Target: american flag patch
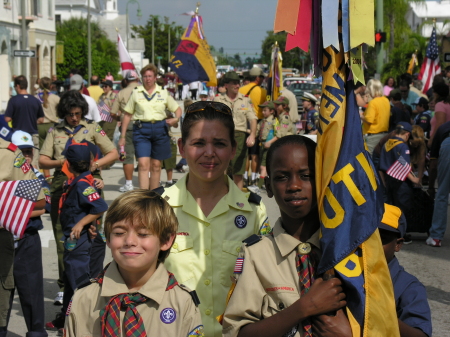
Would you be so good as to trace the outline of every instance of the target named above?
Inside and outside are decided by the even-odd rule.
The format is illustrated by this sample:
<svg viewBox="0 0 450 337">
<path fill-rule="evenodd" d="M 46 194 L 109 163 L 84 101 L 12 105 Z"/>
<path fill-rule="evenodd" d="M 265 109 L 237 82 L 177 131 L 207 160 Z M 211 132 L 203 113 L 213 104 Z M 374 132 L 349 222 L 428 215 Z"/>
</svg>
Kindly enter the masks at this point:
<svg viewBox="0 0 450 337">
<path fill-rule="evenodd" d="M 72 300 L 70 300 L 69 304 L 66 311 L 66 316 L 69 316 L 71 310 Z"/>
<path fill-rule="evenodd" d="M 392 177 L 401 181 L 405 181 L 407 177 L 411 170 L 411 167 L 409 163 L 407 163 L 405 159 L 401 156 L 400 156 L 386 172 L 386 174 Z"/>
<path fill-rule="evenodd" d="M 234 272 L 236 274 L 241 274 L 243 269 L 244 259 L 245 258 L 237 258 L 235 265 Z"/>
</svg>

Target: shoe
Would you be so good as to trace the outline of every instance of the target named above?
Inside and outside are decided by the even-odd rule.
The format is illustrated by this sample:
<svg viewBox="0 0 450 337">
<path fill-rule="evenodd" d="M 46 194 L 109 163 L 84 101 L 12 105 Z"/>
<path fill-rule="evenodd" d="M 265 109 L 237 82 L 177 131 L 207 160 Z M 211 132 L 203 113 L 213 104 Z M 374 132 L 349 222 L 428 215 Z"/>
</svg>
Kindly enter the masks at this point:
<svg viewBox="0 0 450 337">
<path fill-rule="evenodd" d="M 252 192 L 258 195 L 260 194 L 260 189 L 255 185 L 250 185 L 252 186 L 248 186 L 247 189 Z"/>
<path fill-rule="evenodd" d="M 434 239 L 430 237 L 426 240 L 426 244 L 433 247 L 441 247 L 441 241 L 443 240 Z"/>
<path fill-rule="evenodd" d="M 124 185 L 121 187 L 119 189 L 120 192 L 125 192 L 134 190 L 134 186 L 132 184 L 130 185 L 124 184 L 126 185 Z"/>
<path fill-rule="evenodd" d="M 258 184 L 258 180 L 254 179 L 256 180 L 251 180 L 250 186 L 251 185 L 252 186 L 257 186 Z"/>
<path fill-rule="evenodd" d="M 167 188 L 168 188 L 175 184 L 175 182 L 171 181 L 173 182 L 166 182 L 164 187 Z"/>
<path fill-rule="evenodd" d="M 407 245 L 412 243 L 412 239 L 410 234 L 405 234 L 403 238 L 404 240 L 403 244 Z"/>
<path fill-rule="evenodd" d="M 58 331 L 63 328 L 64 328 L 65 318 L 65 317 L 64 313 L 60 312 L 62 313 L 58 313 L 53 321 L 47 322 L 45 325 L 46 330 L 54 331 Z"/>
<path fill-rule="evenodd" d="M 184 171 L 183 166 L 176 166 L 175 170 L 179 173 L 185 173 L 185 169 Z"/>
<path fill-rule="evenodd" d="M 57 295 L 54 300 L 54 305 L 63 305 L 63 298 L 64 292 L 58 292 Z"/>
</svg>

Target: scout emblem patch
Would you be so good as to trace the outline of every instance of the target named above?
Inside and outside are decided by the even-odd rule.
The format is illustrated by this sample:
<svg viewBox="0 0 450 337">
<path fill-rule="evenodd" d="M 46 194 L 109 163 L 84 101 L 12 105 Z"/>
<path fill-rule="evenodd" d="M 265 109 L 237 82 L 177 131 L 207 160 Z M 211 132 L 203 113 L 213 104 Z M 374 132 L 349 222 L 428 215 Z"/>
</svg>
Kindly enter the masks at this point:
<svg viewBox="0 0 450 337">
<path fill-rule="evenodd" d="M 237 215 L 235 219 L 235 223 L 236 227 L 241 228 L 241 229 L 246 227 L 247 223 L 247 219 L 242 215 Z"/>
<path fill-rule="evenodd" d="M 24 135 L 24 136 L 21 137 L 22 140 L 26 142 L 30 139 L 28 137 Z"/>
<path fill-rule="evenodd" d="M 97 125 L 96 129 L 95 130 L 96 132 L 101 134 L 103 136 L 107 135 L 106 134 L 103 129 L 102 129 L 100 125 Z"/>
<path fill-rule="evenodd" d="M 0 131 L 0 135 L 5 138 L 9 133 L 10 132 L 7 128 L 3 127 L 2 128 Z"/>
<path fill-rule="evenodd" d="M 163 309 L 160 315 L 160 318 L 162 322 L 166 324 L 170 324 L 174 322 L 176 318 L 176 313 L 174 309 L 170 308 L 167 308 Z"/>
<path fill-rule="evenodd" d="M 44 193 L 45 197 L 47 203 L 51 204 L 51 195 L 50 191 L 47 187 L 43 187 L 42 189 Z"/>
<path fill-rule="evenodd" d="M 86 129 L 86 130 L 83 131 L 83 134 L 86 134 L 90 131 Z"/>
<path fill-rule="evenodd" d="M 234 273 L 237 274 L 241 274 L 243 269 L 244 259 L 245 258 L 237 258 L 234 269 Z"/>
<path fill-rule="evenodd" d="M 267 216 L 259 230 L 261 236 L 262 235 L 266 235 L 270 233 L 271 231 L 271 229 L 268 217 Z"/>
<path fill-rule="evenodd" d="M 188 337 L 191 336 L 204 336 L 204 330 L 203 325 L 200 325 L 196 327 L 190 332 L 189 331 Z"/>
<path fill-rule="evenodd" d="M 83 192 L 83 195 L 86 196 L 93 194 L 97 192 L 92 186 L 87 187 Z"/>
<path fill-rule="evenodd" d="M 23 165 L 22 164 L 21 168 L 24 174 L 25 173 L 26 173 L 31 170 L 31 166 L 28 164 L 29 163 L 25 161 Z"/>
<path fill-rule="evenodd" d="M 14 167 L 18 168 L 22 167 L 22 166 L 26 161 L 26 160 L 22 153 L 19 153 L 16 157 L 14 161 Z"/>
<path fill-rule="evenodd" d="M 53 131 L 53 127 L 50 127 L 48 131 L 48 133 L 51 133 Z"/>
</svg>

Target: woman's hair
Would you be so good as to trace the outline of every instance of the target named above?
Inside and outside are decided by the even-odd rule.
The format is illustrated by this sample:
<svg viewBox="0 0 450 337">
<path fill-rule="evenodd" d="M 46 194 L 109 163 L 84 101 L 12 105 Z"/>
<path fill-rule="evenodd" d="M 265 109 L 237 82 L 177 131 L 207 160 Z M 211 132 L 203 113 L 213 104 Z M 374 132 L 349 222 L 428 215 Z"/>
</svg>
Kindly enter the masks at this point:
<svg viewBox="0 0 450 337">
<path fill-rule="evenodd" d="M 416 125 L 415 124 L 412 128 L 412 134 L 410 138 L 409 139 L 409 145 L 411 153 L 411 163 L 413 164 L 417 164 L 421 161 L 423 161 L 423 160 L 426 155 L 426 148 L 425 135 L 423 130 L 420 126 Z"/>
<path fill-rule="evenodd" d="M 189 136 L 191 128 L 197 123 L 202 120 L 213 121 L 217 121 L 223 124 L 223 125 L 228 131 L 232 147 L 236 147 L 236 142 L 234 134 L 235 127 L 232 115 L 227 113 L 218 111 L 214 108 L 213 108 L 212 104 L 217 104 L 217 102 L 199 102 L 189 105 L 195 110 L 197 109 L 191 105 L 202 103 L 210 103 L 205 106 L 205 108 L 200 108 L 199 104 L 199 111 L 192 112 L 186 111 L 183 121 L 181 129 L 182 143 L 184 144 Z"/>
<path fill-rule="evenodd" d="M 385 82 L 384 85 L 387 86 L 389 82 L 390 79 L 393 79 L 393 86 L 391 87 L 395 87 L 396 86 L 396 82 L 394 78 L 392 77 L 388 77 Z"/>
<path fill-rule="evenodd" d="M 42 77 L 39 84 L 40 87 L 43 91 L 43 107 L 46 108 L 48 107 L 48 99 L 50 88 L 51 83 L 51 79 L 47 77 Z"/>
<path fill-rule="evenodd" d="M 138 190 L 126 192 L 113 201 L 107 213 L 104 227 L 106 239 L 110 242 L 113 225 L 118 222 L 124 221 L 136 228 L 143 228 L 148 229 L 151 233 L 159 238 L 161 244 L 167 243 L 172 235 L 176 234 L 178 227 L 178 221 L 171 206 L 156 192 L 148 190 L 142 189 Z M 166 251 L 160 251 L 158 257 L 158 262 L 164 262 L 170 252 L 170 248 Z"/>
<path fill-rule="evenodd" d="M 437 94 L 436 101 L 436 103 L 440 102 L 444 102 L 445 103 L 450 104 L 449 87 L 445 82 L 439 82 L 435 84 L 433 84 L 433 92 Z"/>
<path fill-rule="evenodd" d="M 57 113 L 59 118 L 64 119 L 67 114 L 70 113 L 73 108 L 81 108 L 83 118 L 88 114 L 88 104 L 82 95 L 76 90 L 71 90 L 66 92 L 62 95 L 59 103 L 57 106 Z"/>
<path fill-rule="evenodd" d="M 156 66 L 152 64 L 149 64 L 142 68 L 140 72 L 142 78 L 147 71 L 152 71 L 155 77 L 157 76 L 158 72 L 157 68 Z"/>
<path fill-rule="evenodd" d="M 290 135 L 281 138 L 275 141 L 270 147 L 267 153 L 266 162 L 266 167 L 269 178 L 270 176 L 272 159 L 274 152 L 278 150 L 282 147 L 286 145 L 298 145 L 305 146 L 308 154 L 308 166 L 312 175 L 315 171 L 315 157 L 316 143 L 308 137 L 296 135 Z"/>
<path fill-rule="evenodd" d="M 383 95 L 383 87 L 380 81 L 375 79 L 372 79 L 368 81 L 367 86 L 367 90 L 366 90 L 372 98 L 378 97 L 382 97 Z"/>
</svg>

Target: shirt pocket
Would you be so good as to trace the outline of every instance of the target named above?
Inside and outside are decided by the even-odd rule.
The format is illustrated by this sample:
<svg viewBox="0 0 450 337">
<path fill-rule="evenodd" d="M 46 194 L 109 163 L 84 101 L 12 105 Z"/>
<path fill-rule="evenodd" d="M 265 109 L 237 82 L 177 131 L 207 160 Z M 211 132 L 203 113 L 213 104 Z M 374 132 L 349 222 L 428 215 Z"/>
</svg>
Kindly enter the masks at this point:
<svg viewBox="0 0 450 337">
<path fill-rule="evenodd" d="M 300 296 L 292 285 L 275 285 L 271 287 L 270 291 L 267 291 L 267 295 L 265 298 L 265 302 L 263 306 L 263 310 L 262 314 L 264 318 L 270 317 L 292 305 L 296 301 L 300 298 Z M 278 288 L 280 290 L 274 290 Z"/>
<path fill-rule="evenodd" d="M 193 239 L 189 237 L 181 236 L 177 236 L 177 237 L 170 251 L 171 260 L 172 260 L 170 271 L 173 272 L 178 281 L 182 283 L 193 278 L 194 276 L 193 267 L 193 263 L 195 256 L 193 245 Z"/>
<path fill-rule="evenodd" d="M 233 274 L 234 268 L 238 254 L 242 245 L 242 241 L 230 240 L 224 240 L 222 244 L 222 255 L 219 268 L 220 268 L 221 278 L 221 284 L 226 287 L 231 287 L 231 280 L 230 278 Z"/>
</svg>

